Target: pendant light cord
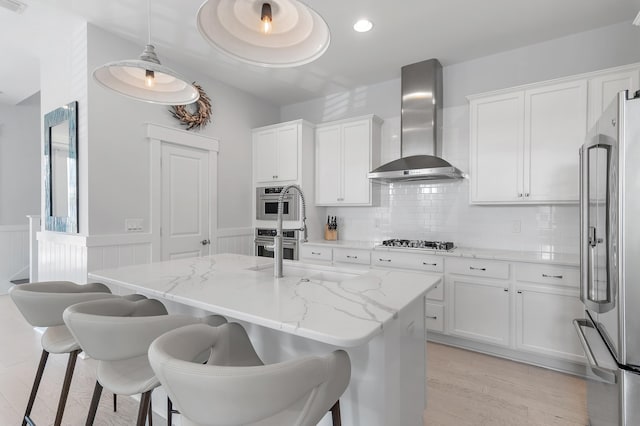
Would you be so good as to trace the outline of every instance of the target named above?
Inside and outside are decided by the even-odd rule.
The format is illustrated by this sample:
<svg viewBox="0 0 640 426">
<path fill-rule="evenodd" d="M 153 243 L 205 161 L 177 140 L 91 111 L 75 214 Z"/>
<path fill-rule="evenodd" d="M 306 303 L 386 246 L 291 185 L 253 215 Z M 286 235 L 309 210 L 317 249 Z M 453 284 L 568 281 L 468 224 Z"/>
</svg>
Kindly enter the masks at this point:
<svg viewBox="0 0 640 426">
<path fill-rule="evenodd" d="M 150 10 L 150 0 L 147 0 L 147 14 L 148 32 L 148 43 L 146 44 L 151 44 L 151 33 Z"/>
</svg>

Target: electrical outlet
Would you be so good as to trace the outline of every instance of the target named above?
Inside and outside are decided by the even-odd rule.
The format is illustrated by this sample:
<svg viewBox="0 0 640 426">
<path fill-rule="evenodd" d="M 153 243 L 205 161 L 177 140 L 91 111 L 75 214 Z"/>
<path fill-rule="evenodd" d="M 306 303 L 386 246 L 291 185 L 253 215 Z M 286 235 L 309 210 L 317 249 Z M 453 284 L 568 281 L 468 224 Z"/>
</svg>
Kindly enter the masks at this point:
<svg viewBox="0 0 640 426">
<path fill-rule="evenodd" d="M 143 230 L 143 219 L 141 218 L 127 218 L 129 219 L 125 219 L 125 228 L 126 232 L 142 232 Z"/>
<path fill-rule="evenodd" d="M 511 222 L 511 229 L 512 233 L 520 233 L 521 231 L 521 222 L 520 220 L 516 220 Z"/>
</svg>

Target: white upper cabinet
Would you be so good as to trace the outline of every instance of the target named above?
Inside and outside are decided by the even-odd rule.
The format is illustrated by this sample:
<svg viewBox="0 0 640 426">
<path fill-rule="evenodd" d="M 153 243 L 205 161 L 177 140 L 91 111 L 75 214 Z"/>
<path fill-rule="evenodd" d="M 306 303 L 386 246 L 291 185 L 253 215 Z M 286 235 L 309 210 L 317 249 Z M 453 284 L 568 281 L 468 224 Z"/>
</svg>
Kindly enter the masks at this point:
<svg viewBox="0 0 640 426">
<path fill-rule="evenodd" d="M 574 81 L 496 95 L 481 97 L 471 100 L 471 131 L 470 156 L 471 202 L 479 204 L 550 203 L 574 202 L 578 200 L 579 174 L 578 148 L 583 143 L 586 132 L 587 108 L 587 80 Z"/>
<path fill-rule="evenodd" d="M 522 198 L 526 201 L 541 202 L 570 202 L 579 200 L 579 147 L 584 143 L 587 127 L 587 80 L 578 80 L 525 91 L 524 176 L 524 193 Z"/>
<path fill-rule="evenodd" d="M 588 130 L 620 90 L 636 91 L 639 87 L 640 76 L 639 65 L 628 66 L 547 82 L 538 83 L 488 94 L 470 96 L 470 203 L 475 204 L 548 204 L 577 202 L 579 198 L 579 160 L 578 149 L 583 143 Z"/>
<path fill-rule="evenodd" d="M 615 72 L 596 77 L 589 81 L 589 105 L 588 128 L 592 127 L 609 104 L 621 90 L 628 90 L 633 93 L 640 88 L 639 77 L 640 73 L 638 69 L 632 69 L 630 70 Z"/>
<path fill-rule="evenodd" d="M 523 193 L 523 175 L 522 168 L 524 112 L 523 113 L 524 97 L 523 91 L 503 95 L 491 96 L 471 101 L 471 132 L 472 138 L 470 148 L 470 168 L 472 201 L 512 202 L 519 201 L 518 195 Z"/>
<path fill-rule="evenodd" d="M 372 184 L 366 175 L 379 161 L 381 125 L 382 120 L 374 116 L 367 116 L 354 119 L 321 124 L 316 127 L 316 174 L 315 178 L 316 196 L 316 205 L 336 205 L 369 206 L 373 204 Z"/>
<path fill-rule="evenodd" d="M 300 125 L 296 123 L 284 123 L 286 124 L 255 130 L 253 134 L 254 152 L 254 180 L 258 183 L 289 182 L 297 181 L 299 177 L 298 173 L 299 159 L 298 160 L 299 139 L 301 135 Z"/>
</svg>

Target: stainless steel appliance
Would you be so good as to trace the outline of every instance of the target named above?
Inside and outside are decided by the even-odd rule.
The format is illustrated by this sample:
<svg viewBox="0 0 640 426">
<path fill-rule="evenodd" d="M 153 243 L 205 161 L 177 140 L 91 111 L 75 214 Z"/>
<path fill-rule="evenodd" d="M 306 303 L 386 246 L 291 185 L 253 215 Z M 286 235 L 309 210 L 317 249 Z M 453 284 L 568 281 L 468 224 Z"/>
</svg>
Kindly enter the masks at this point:
<svg viewBox="0 0 640 426">
<path fill-rule="evenodd" d="M 458 179 L 463 178 L 464 174 L 458 169 L 442 158 L 442 115 L 443 99 L 442 66 L 436 58 L 401 67 L 401 158 L 392 161 L 382 165 L 369 173 L 368 177 L 374 181 L 382 183 L 390 183 L 398 181 L 431 180 Z"/>
<path fill-rule="evenodd" d="M 380 247 L 395 248 L 404 248 L 428 250 L 440 250 L 449 251 L 454 249 L 455 247 L 453 242 L 418 240 L 394 239 L 388 239 L 390 240 L 385 240 L 379 245 Z"/>
<path fill-rule="evenodd" d="M 276 229 L 256 228 L 255 245 L 255 255 L 257 256 L 274 258 L 274 238 L 276 234 Z M 298 250 L 299 252 L 298 230 L 283 230 L 283 259 L 294 260 L 299 260 Z"/>
<path fill-rule="evenodd" d="M 580 150 L 581 164 L 580 207 L 581 239 L 580 243 L 581 261 L 581 297 L 586 309 L 584 318 L 576 319 L 574 323 L 588 360 L 588 379 L 587 392 L 589 419 L 592 426 L 609 425 L 640 426 L 640 287 L 640 98 L 629 98 L 627 92 L 621 92 L 589 133 L 586 141 Z"/>
<path fill-rule="evenodd" d="M 278 199 L 284 187 L 260 187 L 256 188 L 256 220 L 276 220 L 278 215 Z M 299 220 L 299 199 L 297 194 L 287 193 L 284 198 L 283 207 L 283 220 Z"/>
</svg>

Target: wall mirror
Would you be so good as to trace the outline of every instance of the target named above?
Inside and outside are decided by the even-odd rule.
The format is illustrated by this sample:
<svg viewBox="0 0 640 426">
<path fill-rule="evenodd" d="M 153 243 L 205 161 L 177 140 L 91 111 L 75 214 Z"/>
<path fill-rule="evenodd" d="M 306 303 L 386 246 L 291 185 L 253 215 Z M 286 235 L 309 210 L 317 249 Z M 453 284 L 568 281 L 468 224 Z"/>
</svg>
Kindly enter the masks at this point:
<svg viewBox="0 0 640 426">
<path fill-rule="evenodd" d="M 73 102 L 48 113 L 44 116 L 44 143 L 45 191 L 45 230 L 70 233 L 78 233 L 77 164 L 77 102 Z"/>
</svg>

